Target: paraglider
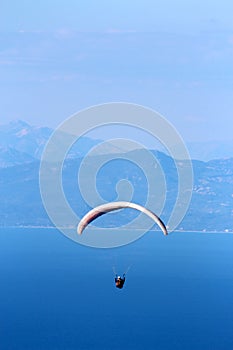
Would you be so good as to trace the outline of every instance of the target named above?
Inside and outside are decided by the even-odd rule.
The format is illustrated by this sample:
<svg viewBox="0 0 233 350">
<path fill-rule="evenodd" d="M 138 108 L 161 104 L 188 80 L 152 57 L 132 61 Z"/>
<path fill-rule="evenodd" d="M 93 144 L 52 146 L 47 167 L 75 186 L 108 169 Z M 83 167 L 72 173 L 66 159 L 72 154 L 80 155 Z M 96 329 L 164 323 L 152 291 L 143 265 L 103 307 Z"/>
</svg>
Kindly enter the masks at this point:
<svg viewBox="0 0 233 350">
<path fill-rule="evenodd" d="M 130 202 L 119 201 L 117 202 L 110 202 L 106 204 L 101 205 L 89 211 L 81 220 L 78 226 L 77 230 L 78 234 L 82 234 L 87 225 L 100 216 L 112 211 L 117 210 L 124 208 L 131 208 L 135 209 L 144 213 L 152 219 L 160 228 L 164 234 L 164 235 L 168 235 L 168 233 L 166 227 L 160 218 L 154 213 L 148 209 L 138 204 Z"/>
<path fill-rule="evenodd" d="M 138 204 L 130 202 L 120 201 L 116 201 L 118 202 L 109 202 L 109 203 L 98 206 L 88 212 L 81 220 L 78 225 L 77 230 L 78 234 L 81 235 L 87 226 L 93 221 L 97 218 L 109 212 L 125 208 L 130 208 L 135 209 L 143 213 L 144 213 L 152 219 L 159 227 L 162 231 L 164 235 L 168 235 L 168 232 L 166 227 L 162 220 L 154 213 L 150 210 Z M 123 288 L 125 281 L 125 279 L 126 273 L 124 273 L 121 278 L 121 276 L 115 273 L 115 284 L 116 288 L 121 289 Z"/>
<path fill-rule="evenodd" d="M 125 281 L 125 275 L 124 273 L 122 277 L 117 275 L 115 277 L 115 282 L 116 288 L 122 289 L 124 285 Z"/>
</svg>

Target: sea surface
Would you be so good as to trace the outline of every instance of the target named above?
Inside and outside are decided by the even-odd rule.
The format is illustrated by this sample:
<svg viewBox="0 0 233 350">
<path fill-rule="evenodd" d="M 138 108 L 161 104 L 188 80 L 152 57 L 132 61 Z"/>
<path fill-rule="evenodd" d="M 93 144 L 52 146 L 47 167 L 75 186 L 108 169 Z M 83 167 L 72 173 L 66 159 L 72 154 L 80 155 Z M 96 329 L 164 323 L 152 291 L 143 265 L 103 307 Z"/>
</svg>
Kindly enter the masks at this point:
<svg viewBox="0 0 233 350">
<path fill-rule="evenodd" d="M 159 232 L 149 232 L 136 242 L 120 248 L 110 249 L 97 249 L 85 247 L 73 242 L 54 229 L 0 229 L 0 350 L 37 350 L 110 349 L 217 350 L 233 350 L 233 234 L 175 232 L 166 238 Z M 114 272 L 121 274 L 127 270 L 125 286 L 122 290 L 116 289 L 114 283 Z"/>
</svg>

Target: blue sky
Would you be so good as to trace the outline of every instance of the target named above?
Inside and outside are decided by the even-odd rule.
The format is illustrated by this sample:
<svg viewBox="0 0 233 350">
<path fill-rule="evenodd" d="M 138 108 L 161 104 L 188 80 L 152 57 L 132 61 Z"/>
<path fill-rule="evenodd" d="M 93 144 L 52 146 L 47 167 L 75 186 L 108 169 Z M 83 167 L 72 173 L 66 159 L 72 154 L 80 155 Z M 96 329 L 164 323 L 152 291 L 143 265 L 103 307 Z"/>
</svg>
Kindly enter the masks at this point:
<svg viewBox="0 0 233 350">
<path fill-rule="evenodd" d="M 232 138 L 232 121 L 233 99 L 233 25 L 232 21 L 233 5 L 232 1 L 213 2 L 209 1 L 148 1 L 58 1 L 50 0 L 37 2 L 23 1 L 1 2 L 0 7 L 0 93 L 1 97 L 0 122 L 5 123 L 13 119 L 22 119 L 32 124 L 55 127 L 66 118 L 83 108 L 104 102 L 117 101 L 133 102 L 153 108 L 166 117 L 178 130 L 186 141 L 223 140 Z"/>
</svg>

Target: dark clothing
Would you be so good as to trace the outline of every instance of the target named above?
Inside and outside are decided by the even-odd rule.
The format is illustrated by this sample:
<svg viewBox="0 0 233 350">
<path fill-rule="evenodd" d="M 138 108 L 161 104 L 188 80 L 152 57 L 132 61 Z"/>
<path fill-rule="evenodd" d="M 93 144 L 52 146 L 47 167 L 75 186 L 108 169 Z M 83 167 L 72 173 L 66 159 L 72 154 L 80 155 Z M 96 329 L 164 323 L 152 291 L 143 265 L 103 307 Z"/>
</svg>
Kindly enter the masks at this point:
<svg viewBox="0 0 233 350">
<path fill-rule="evenodd" d="M 125 276 L 124 274 L 122 279 L 119 275 L 118 278 L 116 275 L 115 279 L 115 283 L 117 288 L 122 289 L 124 285 L 125 281 Z"/>
</svg>

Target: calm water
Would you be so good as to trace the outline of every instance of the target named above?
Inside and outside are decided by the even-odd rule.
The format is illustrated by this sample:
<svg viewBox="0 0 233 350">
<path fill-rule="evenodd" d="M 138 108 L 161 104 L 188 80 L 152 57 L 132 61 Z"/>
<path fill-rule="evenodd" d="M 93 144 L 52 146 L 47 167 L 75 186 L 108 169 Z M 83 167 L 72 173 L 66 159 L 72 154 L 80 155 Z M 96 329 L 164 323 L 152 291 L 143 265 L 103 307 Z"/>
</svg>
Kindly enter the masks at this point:
<svg viewBox="0 0 233 350">
<path fill-rule="evenodd" d="M 216 350 L 233 349 L 233 234 L 175 233 L 168 237 L 156 232 L 150 232 L 137 242 L 122 248 L 107 250 L 87 248 L 74 243 L 55 230 L 43 229 L 0 229 L 0 349 L 6 350 L 25 349 L 33 350 L 60 349 L 171 349 L 198 350 L 207 349 Z M 133 264 L 128 272 L 124 290 L 117 290 L 114 285 L 114 275 L 111 267 L 115 266 L 120 274 L 131 264 Z"/>
</svg>

